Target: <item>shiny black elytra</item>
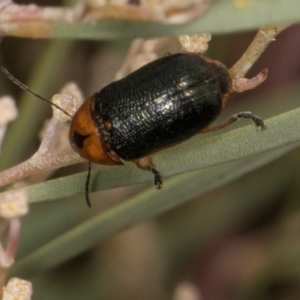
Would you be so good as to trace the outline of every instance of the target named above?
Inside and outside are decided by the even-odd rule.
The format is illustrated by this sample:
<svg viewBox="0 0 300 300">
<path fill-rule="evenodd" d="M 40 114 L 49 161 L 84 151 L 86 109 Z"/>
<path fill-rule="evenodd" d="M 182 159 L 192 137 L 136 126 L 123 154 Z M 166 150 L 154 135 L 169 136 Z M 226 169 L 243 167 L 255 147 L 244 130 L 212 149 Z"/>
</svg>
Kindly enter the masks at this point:
<svg viewBox="0 0 300 300">
<path fill-rule="evenodd" d="M 70 138 L 71 143 L 75 150 L 90 161 L 102 164 L 121 164 L 121 160 L 134 161 L 167 147 L 181 142 L 200 132 L 210 124 L 219 114 L 231 90 L 231 79 L 226 68 L 221 64 L 204 58 L 195 54 L 181 53 L 163 57 L 146 65 L 122 79 L 108 85 L 88 99 L 76 113 L 71 123 Z M 95 140 L 98 140 L 99 147 L 95 148 Z"/>
<path fill-rule="evenodd" d="M 187 139 L 198 133 L 215 119 L 221 111 L 223 97 L 229 93 L 231 85 L 231 78 L 224 66 L 206 61 L 198 55 L 190 54 L 174 54 L 157 60 L 143 67 L 121 80 L 112 83 L 95 95 L 94 114 L 94 120 L 97 127 L 101 129 L 104 142 L 108 142 L 111 150 L 124 160 L 134 160 L 148 155 L 159 150 Z M 108 128 L 104 125 L 108 123 Z"/>
<path fill-rule="evenodd" d="M 234 115 L 229 120 L 217 127 L 210 126 L 222 110 L 231 92 L 232 86 L 232 81 L 227 69 L 220 63 L 192 53 L 180 53 L 165 56 L 146 65 L 122 79 L 109 84 L 100 91 L 86 100 L 73 117 L 70 130 L 70 141 L 74 150 L 91 162 L 109 165 L 119 165 L 126 161 L 133 161 L 139 168 L 150 170 L 154 175 L 155 184 L 159 189 L 162 183 L 159 173 L 153 166 L 149 157 L 152 153 L 177 144 L 199 133 L 223 128 L 240 118 L 251 118 L 258 127 L 264 127 L 263 122 L 257 117 L 247 112 Z"/>
</svg>

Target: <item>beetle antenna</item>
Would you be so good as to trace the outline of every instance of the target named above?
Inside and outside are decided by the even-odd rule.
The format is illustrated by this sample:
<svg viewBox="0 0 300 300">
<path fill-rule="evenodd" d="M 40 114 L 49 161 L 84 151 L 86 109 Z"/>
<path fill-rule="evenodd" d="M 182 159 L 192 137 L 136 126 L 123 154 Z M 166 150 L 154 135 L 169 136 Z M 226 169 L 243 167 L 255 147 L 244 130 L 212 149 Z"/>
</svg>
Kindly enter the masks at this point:
<svg viewBox="0 0 300 300">
<path fill-rule="evenodd" d="M 91 204 L 89 196 L 89 185 L 91 173 L 91 163 L 92 162 L 88 161 L 88 172 L 86 180 L 85 189 L 85 194 L 86 202 L 89 208 L 90 206 L 91 208 Z"/>
<path fill-rule="evenodd" d="M 72 115 L 62 108 L 56 104 L 44 98 L 33 91 L 31 89 L 21 82 L 11 74 L 8 70 L 3 67 L 1 67 L 1 69 L 5 76 L 15 84 L 25 91 L 31 94 L 37 98 L 55 107 L 64 113 L 71 118 L 73 117 Z"/>
</svg>

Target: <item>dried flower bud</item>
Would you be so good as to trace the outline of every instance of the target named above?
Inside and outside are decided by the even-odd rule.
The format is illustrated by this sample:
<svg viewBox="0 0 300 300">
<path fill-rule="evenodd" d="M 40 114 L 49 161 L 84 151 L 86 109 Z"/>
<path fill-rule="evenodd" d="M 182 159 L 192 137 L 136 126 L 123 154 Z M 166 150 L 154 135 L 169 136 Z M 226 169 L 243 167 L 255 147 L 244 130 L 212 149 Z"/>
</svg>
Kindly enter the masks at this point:
<svg viewBox="0 0 300 300">
<path fill-rule="evenodd" d="M 20 189 L 18 190 L 13 190 L 5 192 L 1 194 L 0 195 L 0 217 L 6 219 L 12 219 L 21 217 L 27 214 L 28 212 L 28 202 L 27 204 L 28 196 L 24 189 Z"/>
<path fill-rule="evenodd" d="M 84 101 L 84 97 L 82 92 L 76 83 L 72 82 L 68 82 L 61 88 L 60 92 L 61 94 L 68 93 L 72 94 L 77 100 L 78 101 L 78 105 L 77 109 Z"/>
<path fill-rule="evenodd" d="M 182 46 L 184 51 L 192 53 L 198 53 L 202 54 L 206 52 L 208 48 L 208 43 L 211 39 L 211 34 L 203 33 L 204 34 L 196 35 L 183 35 L 178 37 L 179 41 L 180 42 Z"/>
<path fill-rule="evenodd" d="M 75 115 L 74 114 L 78 108 L 78 102 L 74 95 L 70 93 L 66 93 L 64 94 L 56 94 L 52 97 L 51 101 L 60 107 L 64 110 L 71 115 Z M 57 120 L 61 122 L 65 122 L 70 121 L 71 118 L 67 114 L 53 106 L 53 117 Z"/>
<path fill-rule="evenodd" d="M 8 96 L 2 96 L 4 97 L 0 97 L 0 127 L 6 126 L 7 124 L 8 123 L 12 121 L 17 117 L 18 113 L 15 103 L 15 102 L 12 97 Z"/>
<path fill-rule="evenodd" d="M 3 300 L 30 300 L 32 295 L 32 286 L 31 282 L 27 281 L 17 278 L 11 278 L 7 284 L 3 289 Z"/>
<path fill-rule="evenodd" d="M 57 94 L 52 97 L 51 101 L 60 107 L 64 110 L 69 114 L 73 116 L 79 107 L 83 102 L 83 95 L 81 91 L 75 83 L 71 82 L 69 82 L 63 86 L 60 92 L 60 94 Z M 70 121 L 70 117 L 67 115 L 62 111 L 53 106 L 53 117 L 61 122 L 65 122 Z"/>
</svg>

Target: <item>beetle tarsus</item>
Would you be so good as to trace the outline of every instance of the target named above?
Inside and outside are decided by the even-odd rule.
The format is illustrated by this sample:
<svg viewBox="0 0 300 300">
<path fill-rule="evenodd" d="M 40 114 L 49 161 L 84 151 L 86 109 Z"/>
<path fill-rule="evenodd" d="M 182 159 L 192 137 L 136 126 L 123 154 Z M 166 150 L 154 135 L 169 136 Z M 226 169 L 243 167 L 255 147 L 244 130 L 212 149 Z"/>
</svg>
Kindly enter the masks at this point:
<svg viewBox="0 0 300 300">
<path fill-rule="evenodd" d="M 250 112 L 241 112 L 231 116 L 230 118 L 223 123 L 217 126 L 209 126 L 203 129 L 200 133 L 205 133 L 222 129 L 243 118 L 250 119 L 255 123 L 256 127 L 262 130 L 266 129 L 266 125 L 264 123 L 262 119 L 255 115 Z"/>
<path fill-rule="evenodd" d="M 162 179 L 160 174 L 158 170 L 157 170 L 152 166 L 150 166 L 149 169 L 150 173 L 151 171 L 154 176 L 154 185 L 155 185 L 157 189 L 161 189 L 162 187 Z"/>
<path fill-rule="evenodd" d="M 236 118 L 238 120 L 242 118 L 245 118 L 250 119 L 255 123 L 256 127 L 261 129 L 262 130 L 266 129 L 266 125 L 264 124 L 263 120 L 258 117 L 259 116 L 254 115 L 250 112 L 241 112 L 237 114 L 232 116 L 232 118 Z"/>
</svg>

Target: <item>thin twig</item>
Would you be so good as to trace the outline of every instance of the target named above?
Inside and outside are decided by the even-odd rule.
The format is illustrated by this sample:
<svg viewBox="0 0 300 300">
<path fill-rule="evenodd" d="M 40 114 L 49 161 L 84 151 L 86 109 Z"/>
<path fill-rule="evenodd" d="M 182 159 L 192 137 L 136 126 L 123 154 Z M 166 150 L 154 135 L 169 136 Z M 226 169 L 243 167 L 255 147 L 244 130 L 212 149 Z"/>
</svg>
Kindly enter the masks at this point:
<svg viewBox="0 0 300 300">
<path fill-rule="evenodd" d="M 286 25 L 282 25 L 265 27 L 261 27 L 260 29 L 251 43 L 240 59 L 238 61 L 229 71 L 230 74 L 233 79 L 240 78 L 244 77 L 249 70 L 266 49 L 270 43 L 274 41 L 277 35 L 290 26 L 292 25 L 290 24 Z"/>
<path fill-rule="evenodd" d="M 8 184 L 12 183 L 27 177 L 31 175 L 38 174 L 39 172 L 51 170 L 61 167 L 78 163 L 86 161 L 79 156 L 79 155 L 72 151 L 67 152 L 59 154 L 42 156 L 37 156 L 30 159 L 18 165 L 4 171 L 0 173 L 0 187 L 4 186 Z"/>
</svg>

